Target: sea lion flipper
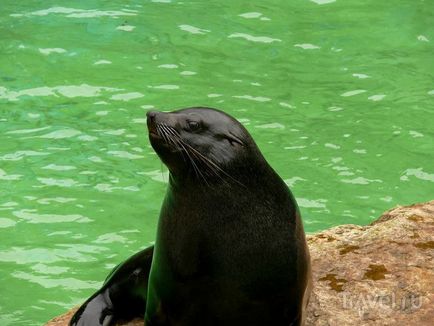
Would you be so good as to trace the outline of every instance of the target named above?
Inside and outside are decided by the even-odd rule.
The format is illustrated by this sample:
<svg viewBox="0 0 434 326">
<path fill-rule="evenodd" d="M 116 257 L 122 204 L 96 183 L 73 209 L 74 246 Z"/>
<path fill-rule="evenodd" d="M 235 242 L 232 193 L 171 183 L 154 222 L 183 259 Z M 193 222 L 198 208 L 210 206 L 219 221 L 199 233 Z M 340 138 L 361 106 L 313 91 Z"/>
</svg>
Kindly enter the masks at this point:
<svg viewBox="0 0 434 326">
<path fill-rule="evenodd" d="M 107 300 L 108 296 L 107 289 L 101 293 L 95 295 L 90 298 L 86 303 L 82 305 L 72 318 L 69 324 L 71 326 L 86 326 L 107 325 L 111 322 L 112 316 L 111 301 Z"/>
<path fill-rule="evenodd" d="M 149 247 L 133 255 L 124 262 L 113 269 L 110 273 L 103 286 L 82 305 L 74 315 L 70 322 L 70 326 L 100 326 L 111 325 L 113 320 L 122 319 L 131 319 L 135 317 L 143 317 L 146 305 L 147 284 L 153 256 L 153 247 Z"/>
</svg>

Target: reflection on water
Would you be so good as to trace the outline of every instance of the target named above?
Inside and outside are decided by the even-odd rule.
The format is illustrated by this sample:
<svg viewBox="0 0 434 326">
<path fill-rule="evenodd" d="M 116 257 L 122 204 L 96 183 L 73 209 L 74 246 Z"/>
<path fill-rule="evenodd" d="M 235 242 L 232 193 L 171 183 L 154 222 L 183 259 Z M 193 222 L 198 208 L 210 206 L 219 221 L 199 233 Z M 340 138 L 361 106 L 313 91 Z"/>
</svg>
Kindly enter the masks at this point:
<svg viewBox="0 0 434 326">
<path fill-rule="evenodd" d="M 38 87 L 16 91 L 9 90 L 4 87 L 0 87 L 0 99 L 3 99 L 11 101 L 16 101 L 22 96 L 42 96 L 40 97 L 49 96 L 54 96 L 58 97 L 59 95 L 70 98 L 77 97 L 95 97 L 100 95 L 101 91 L 119 91 L 119 89 L 106 87 L 91 86 L 86 84 L 75 86 L 77 85 L 70 85 L 50 87 Z M 121 100 L 123 94 L 119 94 L 120 98 Z"/>
<path fill-rule="evenodd" d="M 135 16 L 137 11 L 129 9 L 125 9 L 112 11 L 96 10 L 90 10 L 78 9 L 63 7 L 52 7 L 52 8 L 26 13 L 21 13 L 11 14 L 12 17 L 32 16 L 45 16 L 51 14 L 65 14 L 65 17 L 70 18 L 96 18 L 104 16 L 108 16 L 116 18 L 120 16 Z"/>
<path fill-rule="evenodd" d="M 434 102 L 433 69 L 434 7 L 408 0 L 394 2 L 321 0 L 259 2 L 215 1 L 200 2 L 167 0 L 113 2 L 98 9 L 94 3 L 74 2 L 67 7 L 53 6 L 40 2 L 23 5 L 15 1 L 3 0 L 0 16 L 2 30 L 0 44 L 4 55 L 0 63 L 0 230 L 0 255 L 2 294 L 0 298 L 0 325 L 39 325 L 51 317 L 80 302 L 99 286 L 110 269 L 132 253 L 153 242 L 159 210 L 168 180 L 168 173 L 153 151 L 147 139 L 145 114 L 150 109 L 167 110 L 196 105 L 219 107 L 237 117 L 250 131 L 268 160 L 294 192 L 301 209 L 307 231 L 311 232 L 344 223 L 367 224 L 390 206 L 432 199 L 434 191 L 434 172 L 432 168 L 432 109 Z"/>
</svg>

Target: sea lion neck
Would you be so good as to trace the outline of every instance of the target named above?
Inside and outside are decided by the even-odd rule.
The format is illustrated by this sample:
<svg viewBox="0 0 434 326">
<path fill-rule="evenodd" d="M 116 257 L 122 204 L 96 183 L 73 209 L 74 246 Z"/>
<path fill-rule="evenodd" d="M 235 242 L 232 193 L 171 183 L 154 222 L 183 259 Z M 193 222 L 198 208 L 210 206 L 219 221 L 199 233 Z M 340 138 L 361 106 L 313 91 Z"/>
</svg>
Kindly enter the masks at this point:
<svg viewBox="0 0 434 326">
<path fill-rule="evenodd" d="M 218 174 L 210 174 L 205 171 L 200 172 L 196 171 L 169 171 L 169 189 L 178 193 L 197 193 L 206 194 L 206 196 L 213 196 L 213 194 L 220 197 L 224 194 L 231 195 L 231 193 L 244 193 L 246 189 L 260 187 L 265 184 L 280 183 L 280 178 L 262 156 L 260 152 L 256 155 L 256 159 L 245 159 L 241 162 L 231 162 L 230 168 L 224 167 L 220 170 L 214 172 Z"/>
</svg>

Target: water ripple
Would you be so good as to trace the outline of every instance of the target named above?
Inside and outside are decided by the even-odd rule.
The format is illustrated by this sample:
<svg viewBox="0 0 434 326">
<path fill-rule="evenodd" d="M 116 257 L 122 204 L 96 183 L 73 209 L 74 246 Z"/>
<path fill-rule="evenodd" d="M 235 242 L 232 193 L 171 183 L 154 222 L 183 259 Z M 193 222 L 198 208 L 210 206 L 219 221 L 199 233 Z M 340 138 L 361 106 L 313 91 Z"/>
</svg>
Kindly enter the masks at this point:
<svg viewBox="0 0 434 326">
<path fill-rule="evenodd" d="M 29 223 L 35 224 L 46 223 L 63 223 L 67 222 L 86 223 L 92 222 L 93 220 L 85 216 L 78 214 L 63 215 L 57 214 L 42 214 L 36 213 L 36 209 L 23 209 L 18 211 L 14 211 L 12 214 L 17 217 L 27 221 Z"/>
<path fill-rule="evenodd" d="M 184 31 L 188 32 L 192 34 L 205 34 L 211 31 L 209 30 L 203 29 L 189 25 L 182 24 L 182 25 L 177 26 L 183 31 Z"/>
<path fill-rule="evenodd" d="M 321 49 L 320 48 L 319 46 L 308 43 L 303 43 L 301 44 L 295 44 L 294 47 L 298 47 L 306 50 Z"/>
<path fill-rule="evenodd" d="M 20 272 L 15 272 L 11 274 L 13 277 L 24 280 L 41 285 L 45 288 L 49 288 L 60 287 L 67 290 L 92 289 L 98 288 L 101 284 L 100 282 L 90 281 L 84 281 L 73 278 L 52 278 L 48 276 L 36 275 L 30 273 L 19 271 Z"/>
<path fill-rule="evenodd" d="M 237 95 L 232 97 L 235 97 L 233 98 L 245 99 L 254 101 L 259 102 L 266 102 L 271 101 L 271 98 L 263 97 L 259 96 L 255 97 L 250 95 Z"/>
<path fill-rule="evenodd" d="M 255 128 L 272 129 L 285 129 L 285 126 L 279 123 L 271 123 L 267 124 L 259 125 L 255 126 Z"/>
<path fill-rule="evenodd" d="M 122 236 L 116 233 L 109 233 L 101 235 L 93 242 L 96 243 L 100 243 L 102 244 L 119 242 L 117 243 L 127 243 L 129 242 L 127 237 Z"/>
<path fill-rule="evenodd" d="M 41 54 L 48 55 L 52 53 L 57 53 L 62 54 L 60 53 L 65 53 L 68 51 L 62 48 L 40 48 L 38 49 Z"/>
<path fill-rule="evenodd" d="M 299 181 L 306 181 L 306 179 L 300 177 L 294 176 L 296 177 L 293 177 L 289 179 L 285 179 L 284 182 L 290 187 L 294 187 L 295 183 Z"/>
<path fill-rule="evenodd" d="M 38 177 L 37 180 L 43 184 L 47 186 L 53 186 L 66 187 L 70 187 L 79 185 L 78 182 L 72 179 L 62 179 L 46 178 Z M 42 186 L 32 186 L 35 187 L 44 187 Z"/>
<path fill-rule="evenodd" d="M 54 198 L 42 198 L 36 201 L 39 203 L 45 205 L 49 204 L 52 202 L 62 203 L 66 203 L 78 200 L 75 198 L 57 197 L 52 197 Z"/>
<path fill-rule="evenodd" d="M 0 99 L 6 99 L 10 101 L 16 101 L 22 96 L 56 96 L 61 95 L 69 98 L 78 97 L 95 97 L 100 96 L 102 91 L 114 92 L 115 91 L 120 91 L 121 89 L 99 86 L 93 86 L 86 84 L 79 85 L 68 85 L 51 87 L 47 87 L 47 86 L 21 90 L 17 91 L 8 90 L 8 89 L 4 87 L 0 87 Z"/>
<path fill-rule="evenodd" d="M 322 199 L 314 200 L 303 198 L 297 198 L 297 202 L 300 207 L 311 208 L 326 208 L 327 199 Z"/>
<path fill-rule="evenodd" d="M 71 269 L 69 267 L 53 266 L 48 265 L 40 263 L 34 265 L 32 265 L 31 268 L 34 271 L 43 274 L 53 274 L 55 275 L 67 272 L 67 271 Z"/>
<path fill-rule="evenodd" d="M 13 227 L 15 226 L 17 222 L 11 219 L 7 218 L 0 218 L 0 228 L 6 228 Z"/>
<path fill-rule="evenodd" d="M 330 148 L 333 149 L 338 149 L 342 148 L 338 145 L 330 143 L 326 143 L 325 145 L 324 143 L 324 147 Z"/>
<path fill-rule="evenodd" d="M 424 134 L 421 133 L 413 130 L 410 130 L 409 133 L 413 138 L 417 138 L 424 137 Z"/>
<path fill-rule="evenodd" d="M 76 168 L 75 166 L 62 165 L 50 164 L 43 167 L 41 167 L 41 169 L 45 169 L 59 171 L 65 171 L 77 169 Z"/>
<path fill-rule="evenodd" d="M 108 60 L 99 60 L 95 62 L 94 61 L 94 65 L 101 65 L 108 64 L 112 64 L 112 62 Z"/>
<path fill-rule="evenodd" d="M 382 100 L 387 96 L 383 94 L 376 94 L 378 95 L 373 95 L 367 98 L 370 100 L 373 101 L 380 101 Z"/>
<path fill-rule="evenodd" d="M 118 94 L 111 96 L 111 98 L 109 99 L 116 100 L 128 101 L 130 100 L 139 98 L 144 97 L 144 94 L 137 92 L 132 92 L 128 93 Z"/>
<path fill-rule="evenodd" d="M 362 177 L 356 177 L 358 178 L 350 179 L 342 179 L 341 182 L 346 183 L 354 184 L 365 185 L 375 182 L 379 183 L 383 183 L 383 181 L 379 179 L 369 179 Z"/>
<path fill-rule="evenodd" d="M 169 178 L 169 174 L 166 170 L 166 172 L 159 170 L 155 170 L 151 171 L 145 172 L 140 172 L 137 174 L 149 176 L 152 180 L 159 181 L 157 182 L 167 183 Z"/>
<path fill-rule="evenodd" d="M 244 13 L 237 16 L 239 16 L 243 18 L 250 19 L 259 19 L 264 21 L 268 21 L 271 19 L 262 15 L 264 14 L 257 12 L 246 12 L 248 13 Z"/>
<path fill-rule="evenodd" d="M 332 3 L 336 1 L 337 0 L 310 0 L 310 1 L 320 5 Z"/>
<path fill-rule="evenodd" d="M 23 175 L 15 174 L 8 174 L 2 169 L 0 169 L 0 180 L 6 180 L 10 181 L 15 180 L 19 180 L 22 176 Z"/>
<path fill-rule="evenodd" d="M 191 71 L 184 71 L 180 72 L 180 75 L 185 76 L 192 76 L 197 74 L 197 72 Z"/>
<path fill-rule="evenodd" d="M 359 90 L 355 90 L 346 92 L 340 95 L 341 96 L 343 97 L 347 97 L 357 95 L 363 93 L 367 92 L 365 91 L 367 90 L 360 89 Z"/>
<path fill-rule="evenodd" d="M 404 175 L 399 179 L 402 181 L 409 181 L 409 176 L 413 176 L 417 178 L 418 179 L 426 181 L 434 182 L 434 174 L 430 174 L 426 172 L 424 172 L 422 168 L 417 168 L 413 169 L 408 169 L 404 171 Z"/>
<path fill-rule="evenodd" d="M 117 136 L 122 135 L 125 133 L 125 129 L 117 129 L 113 130 L 109 130 L 102 132 L 105 134 L 109 135 L 113 135 Z"/>
<path fill-rule="evenodd" d="M 78 137 L 77 138 L 84 141 L 93 141 L 98 139 L 98 137 L 87 135 L 82 135 Z"/>
<path fill-rule="evenodd" d="M 179 66 L 176 64 L 162 64 L 158 66 L 158 68 L 171 69 L 177 69 Z"/>
<path fill-rule="evenodd" d="M 141 159 L 145 157 L 141 155 L 139 155 L 133 154 L 126 151 L 108 151 L 107 153 L 112 155 L 116 157 L 130 159 Z"/>
<path fill-rule="evenodd" d="M 36 11 L 24 14 L 11 14 L 10 16 L 14 17 L 31 16 L 45 16 L 51 14 L 66 14 L 66 17 L 71 18 L 90 18 L 107 16 L 111 17 L 116 18 L 120 16 L 136 16 L 137 14 L 136 12 L 129 10 L 116 11 L 110 10 L 111 11 L 95 10 L 91 10 L 79 9 L 64 7 L 52 7 L 52 8 L 41 10 Z"/>
<path fill-rule="evenodd" d="M 208 96 L 206 97 L 213 98 L 219 97 L 223 96 L 223 94 L 211 93 L 206 95 Z"/>
<path fill-rule="evenodd" d="M 425 42 L 429 42 L 429 40 L 426 36 L 422 35 L 420 35 L 416 38 L 420 41 Z"/>
<path fill-rule="evenodd" d="M 63 96 L 71 98 L 76 97 L 96 97 L 100 95 L 102 91 L 107 91 L 112 92 L 121 90 L 122 89 L 100 86 L 93 86 L 86 84 L 82 84 L 80 85 L 69 85 L 53 87 L 53 89 Z"/>
<path fill-rule="evenodd" d="M 150 88 L 156 89 L 171 90 L 176 90 L 180 88 L 178 85 L 164 84 L 166 85 L 149 86 L 147 87 Z"/>
<path fill-rule="evenodd" d="M 113 190 L 123 190 L 136 192 L 140 190 L 137 186 L 130 186 L 122 187 L 112 186 L 111 184 L 101 183 L 102 184 L 97 184 L 94 188 L 99 191 L 104 192 L 113 192 Z"/>
<path fill-rule="evenodd" d="M 147 123 L 147 119 L 145 118 L 135 118 L 132 120 L 134 124 L 135 123 L 145 124 Z"/>
<path fill-rule="evenodd" d="M 49 126 L 44 127 L 31 129 L 24 129 L 14 130 L 6 132 L 6 134 L 24 134 L 36 132 L 48 129 L 51 127 Z"/>
<path fill-rule="evenodd" d="M 29 156 L 42 156 L 49 155 L 52 153 L 34 151 L 30 150 L 26 151 L 27 150 L 23 151 L 18 151 L 14 153 L 6 154 L 2 156 L 0 156 L 0 161 L 17 161 Z"/>
<path fill-rule="evenodd" d="M 282 42 L 282 40 L 265 36 L 254 36 L 249 34 L 243 33 L 234 33 L 230 35 L 229 34 L 228 38 L 242 38 L 244 39 L 252 42 L 265 43 Z"/>
<path fill-rule="evenodd" d="M 360 79 L 364 79 L 369 78 L 371 77 L 365 74 L 358 73 L 354 73 L 351 75 Z"/>
<path fill-rule="evenodd" d="M 76 130 L 67 128 L 68 129 L 63 129 L 54 131 L 43 135 L 37 136 L 37 138 L 56 139 L 61 139 L 74 137 L 78 135 L 82 134 L 81 131 Z M 30 137 L 28 138 L 32 138 L 34 137 Z"/>
<path fill-rule="evenodd" d="M 115 29 L 119 30 L 129 32 L 133 31 L 136 27 L 131 25 L 123 25 L 119 26 Z"/>
</svg>

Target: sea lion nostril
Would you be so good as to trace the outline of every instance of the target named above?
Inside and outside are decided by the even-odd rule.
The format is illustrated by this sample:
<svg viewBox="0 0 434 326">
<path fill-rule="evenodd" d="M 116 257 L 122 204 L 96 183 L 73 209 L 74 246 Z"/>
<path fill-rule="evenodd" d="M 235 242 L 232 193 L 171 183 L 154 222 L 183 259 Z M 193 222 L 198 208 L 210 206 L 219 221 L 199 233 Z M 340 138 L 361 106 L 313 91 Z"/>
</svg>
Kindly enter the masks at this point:
<svg viewBox="0 0 434 326">
<path fill-rule="evenodd" d="M 157 122 L 156 120 L 157 112 L 153 111 L 148 111 L 147 114 L 147 123 L 148 131 L 151 133 L 156 134 L 157 132 Z"/>
<path fill-rule="evenodd" d="M 154 111 L 148 111 L 147 114 L 147 118 L 152 122 L 156 121 L 155 120 L 156 114 L 158 114 Z"/>
</svg>

